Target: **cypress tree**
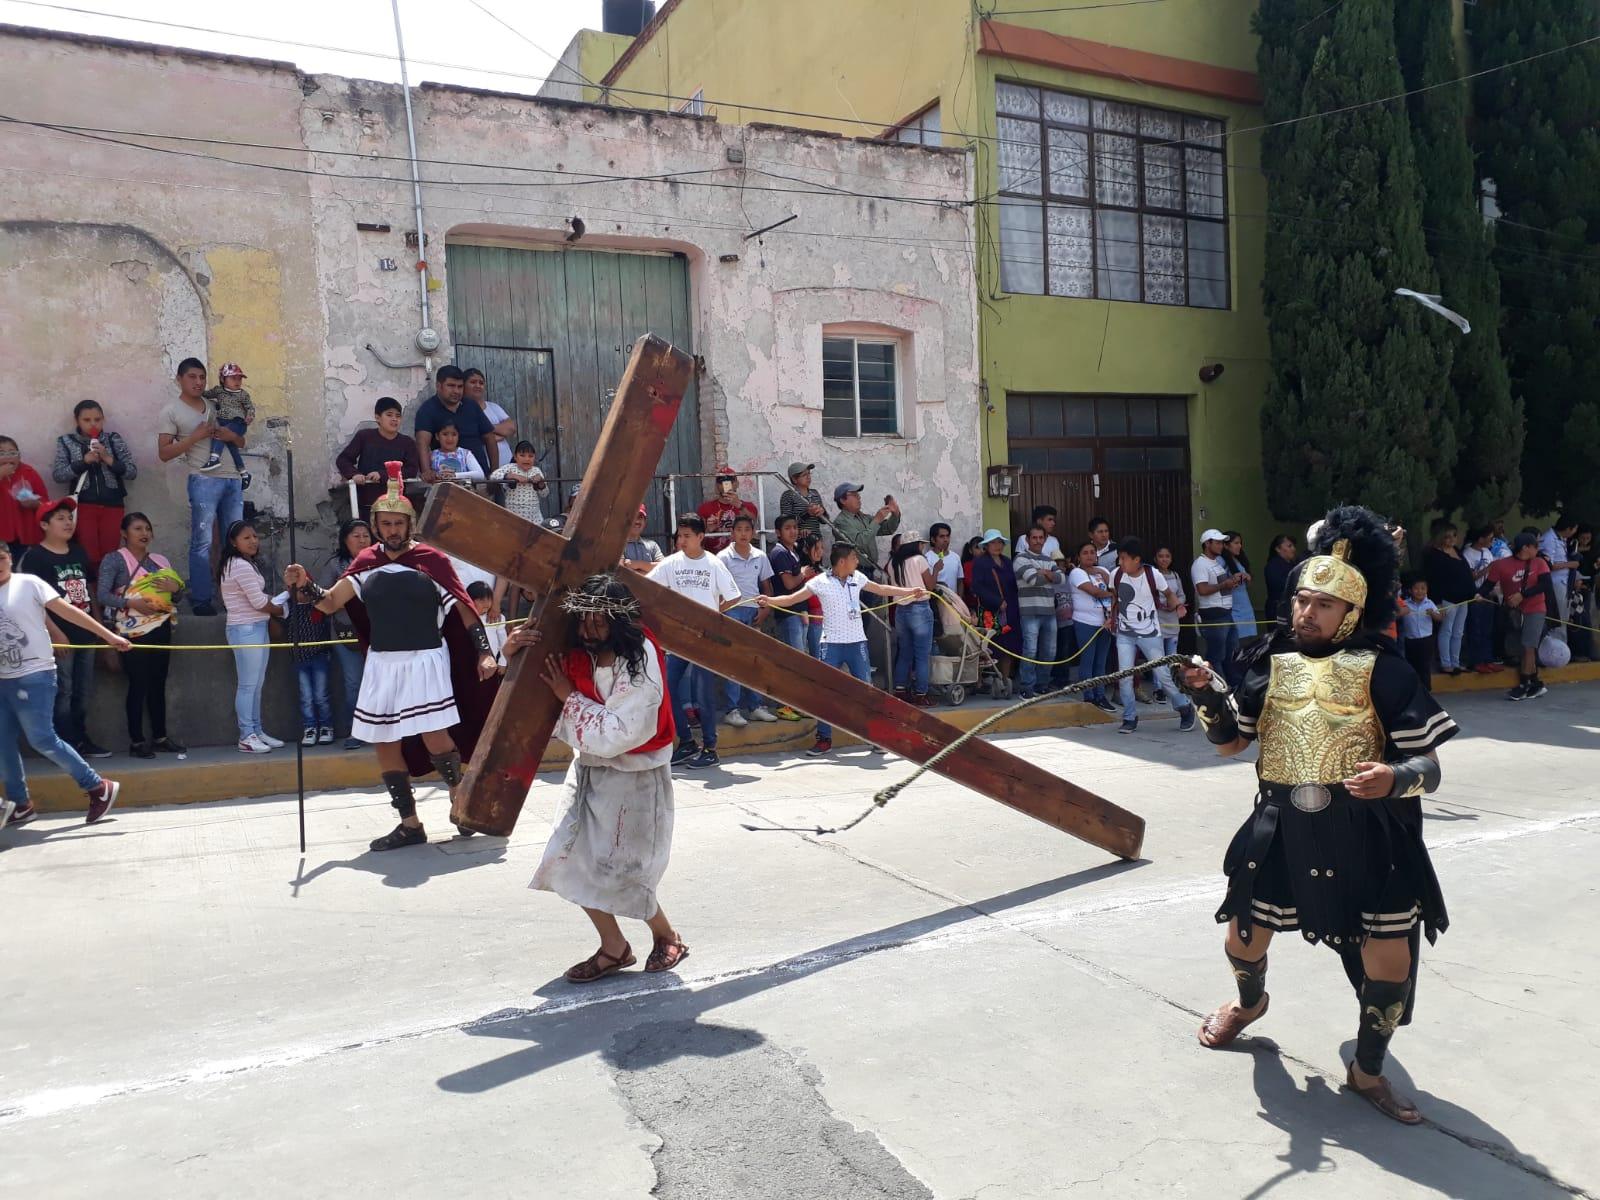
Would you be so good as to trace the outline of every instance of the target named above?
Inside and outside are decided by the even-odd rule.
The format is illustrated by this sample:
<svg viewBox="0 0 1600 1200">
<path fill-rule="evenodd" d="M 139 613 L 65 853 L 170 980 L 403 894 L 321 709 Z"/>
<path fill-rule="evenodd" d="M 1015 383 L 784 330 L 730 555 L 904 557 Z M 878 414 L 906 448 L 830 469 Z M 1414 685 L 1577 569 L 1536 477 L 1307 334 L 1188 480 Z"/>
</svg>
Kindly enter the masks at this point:
<svg viewBox="0 0 1600 1200">
<path fill-rule="evenodd" d="M 1295 0 L 1263 0 L 1256 21 L 1261 40 L 1259 64 L 1269 122 L 1305 118 L 1267 131 L 1261 152 L 1269 188 L 1264 299 L 1270 324 L 1271 378 L 1262 417 L 1263 463 L 1269 506 L 1279 519 L 1309 520 L 1336 503 L 1360 503 L 1414 525 L 1439 497 L 1439 481 L 1457 459 L 1454 428 L 1445 411 L 1454 327 L 1418 305 L 1393 296 L 1394 289 L 1438 290 L 1422 232 L 1420 187 L 1404 103 L 1369 104 L 1372 99 L 1402 93 L 1391 0 L 1348 0 L 1323 16 L 1326 5 Z"/>
<path fill-rule="evenodd" d="M 1445 304 L 1469 318 L 1473 331 L 1456 343 L 1444 411 L 1454 423 L 1460 452 L 1453 472 L 1441 478 L 1440 506 L 1448 513 L 1460 507 L 1469 526 L 1503 515 L 1516 504 L 1520 491 L 1524 427 L 1522 402 L 1513 398 L 1499 337 L 1500 281 L 1490 258 L 1491 240 L 1479 208 L 1473 158 L 1467 135 L 1469 86 L 1450 82 L 1466 74 L 1457 60 L 1449 5 L 1435 0 L 1396 0 L 1396 38 L 1406 89 L 1413 92 L 1408 107 L 1422 190 L 1423 226 Z"/>
<path fill-rule="evenodd" d="M 1595 462 L 1600 436 L 1600 190 L 1600 44 L 1562 49 L 1600 33 L 1600 5 L 1588 0 L 1483 0 L 1468 11 L 1477 70 L 1504 66 L 1474 82 L 1475 138 L 1480 174 L 1494 181 L 1501 215 L 1495 238 L 1495 259 L 1502 281 L 1502 336 L 1514 391 L 1525 399 L 1528 435 L 1523 454 L 1523 509 L 1542 513 L 1563 507 L 1588 514 L 1600 513 L 1600 473 Z M 1537 54 L 1546 56 L 1518 65 L 1508 65 Z"/>
</svg>

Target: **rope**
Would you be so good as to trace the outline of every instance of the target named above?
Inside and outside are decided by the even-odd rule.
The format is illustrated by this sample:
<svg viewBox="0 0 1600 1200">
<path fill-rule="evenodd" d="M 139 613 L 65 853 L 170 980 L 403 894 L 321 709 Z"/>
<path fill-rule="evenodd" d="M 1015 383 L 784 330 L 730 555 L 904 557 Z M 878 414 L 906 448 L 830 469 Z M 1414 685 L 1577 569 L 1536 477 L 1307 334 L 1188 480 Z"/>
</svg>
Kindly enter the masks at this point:
<svg viewBox="0 0 1600 1200">
<path fill-rule="evenodd" d="M 848 832 L 890 801 L 919 777 L 935 767 L 969 741 L 1002 720 L 1026 708 L 1070 693 L 1104 686 L 1163 666 L 1186 665 L 1195 666 L 1202 665 L 1198 658 L 1177 654 L 1172 654 L 1111 673 L 1067 685 L 1012 704 L 978 723 L 971 729 L 961 734 L 919 766 L 906 778 L 875 793 L 871 805 L 851 821 L 833 828 L 822 828 L 741 825 L 745 830 L 753 832 L 797 832 L 825 836 Z"/>
</svg>

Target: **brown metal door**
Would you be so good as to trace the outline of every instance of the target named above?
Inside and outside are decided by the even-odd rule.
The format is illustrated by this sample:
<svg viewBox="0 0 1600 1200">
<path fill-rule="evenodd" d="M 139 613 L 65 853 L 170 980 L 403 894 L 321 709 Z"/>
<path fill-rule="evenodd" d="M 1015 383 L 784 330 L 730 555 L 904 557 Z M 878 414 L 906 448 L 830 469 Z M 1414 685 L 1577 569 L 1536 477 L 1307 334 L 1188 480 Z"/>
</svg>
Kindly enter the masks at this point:
<svg viewBox="0 0 1600 1200">
<path fill-rule="evenodd" d="M 1191 485 L 1187 471 L 1145 471 L 1135 472 L 1052 472 L 1024 473 L 1021 479 L 1021 494 L 1012 500 L 1013 535 L 1021 533 L 1034 507 L 1048 504 L 1058 509 L 1058 536 L 1066 552 L 1085 537 L 1088 522 L 1097 515 L 1110 521 L 1113 537 L 1139 536 L 1151 556 L 1161 544 L 1171 547 L 1177 564 L 1192 560 Z"/>
</svg>

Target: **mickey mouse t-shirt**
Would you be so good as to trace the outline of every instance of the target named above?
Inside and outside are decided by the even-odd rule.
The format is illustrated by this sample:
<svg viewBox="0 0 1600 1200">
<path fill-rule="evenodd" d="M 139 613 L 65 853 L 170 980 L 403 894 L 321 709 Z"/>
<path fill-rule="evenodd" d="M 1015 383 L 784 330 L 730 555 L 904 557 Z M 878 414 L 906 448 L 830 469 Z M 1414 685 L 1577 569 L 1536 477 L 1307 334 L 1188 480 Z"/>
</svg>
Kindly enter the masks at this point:
<svg viewBox="0 0 1600 1200">
<path fill-rule="evenodd" d="M 1142 569 L 1136 576 L 1119 571 L 1114 574 L 1117 597 L 1117 632 L 1132 637 L 1156 636 L 1160 634 L 1159 614 L 1156 595 L 1152 593 L 1150 580 L 1153 576 L 1157 593 L 1167 592 L 1167 583 L 1160 573 Z"/>
</svg>

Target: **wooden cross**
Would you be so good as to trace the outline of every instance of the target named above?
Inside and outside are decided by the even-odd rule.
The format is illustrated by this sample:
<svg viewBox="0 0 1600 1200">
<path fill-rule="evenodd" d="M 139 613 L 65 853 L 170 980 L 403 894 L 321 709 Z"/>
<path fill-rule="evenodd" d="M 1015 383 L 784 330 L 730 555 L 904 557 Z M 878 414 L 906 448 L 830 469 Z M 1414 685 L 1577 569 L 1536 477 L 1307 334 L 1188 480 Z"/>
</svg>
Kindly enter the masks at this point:
<svg viewBox="0 0 1600 1200">
<path fill-rule="evenodd" d="M 692 359 L 651 334 L 636 343 L 563 533 L 546 531 L 464 488 L 434 487 L 419 522 L 422 540 L 551 599 L 595 573 L 616 570 L 634 518 L 670 432 L 693 369 Z M 647 624 L 667 651 L 836 726 L 913 762 L 924 763 L 962 731 L 752 627 L 728 618 L 630 569 L 615 572 L 637 597 Z M 559 714 L 560 704 L 539 677 L 540 654 L 515 655 L 454 801 L 451 820 L 469 829 L 500 836 L 511 834 Z M 972 739 L 933 769 L 988 797 L 1128 860 L 1139 857 L 1144 827 L 1143 819 L 982 739 Z M 558 603 L 545 602 L 533 619 L 543 647 L 567 646 L 569 618 Z"/>
</svg>

